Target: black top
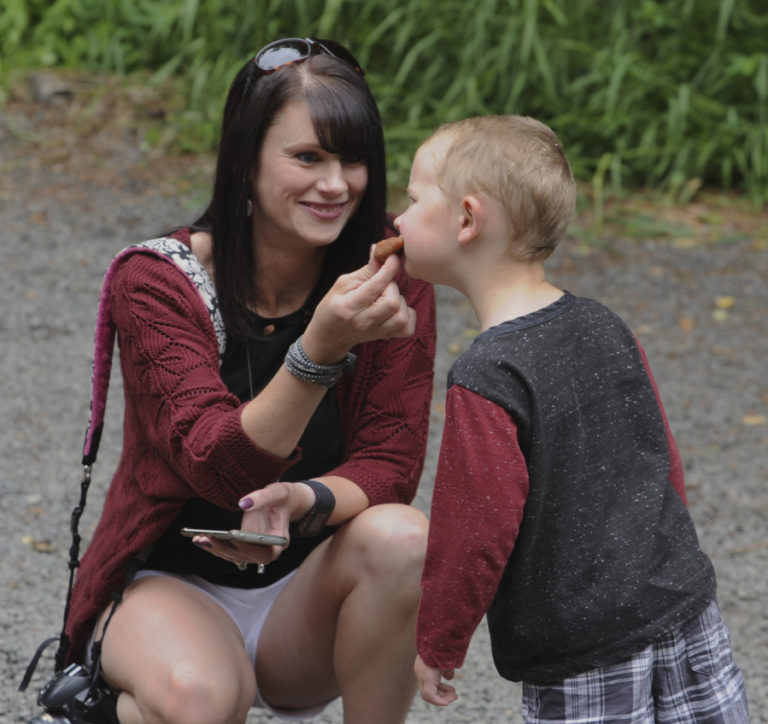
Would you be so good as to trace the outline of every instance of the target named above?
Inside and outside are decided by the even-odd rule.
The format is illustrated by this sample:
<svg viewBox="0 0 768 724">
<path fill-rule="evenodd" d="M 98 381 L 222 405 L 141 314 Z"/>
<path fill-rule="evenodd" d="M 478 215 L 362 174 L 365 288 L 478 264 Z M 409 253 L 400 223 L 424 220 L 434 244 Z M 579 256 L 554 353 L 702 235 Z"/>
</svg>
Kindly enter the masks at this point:
<svg viewBox="0 0 768 724">
<path fill-rule="evenodd" d="M 314 538 L 296 538 L 276 561 L 266 567 L 265 573 L 257 574 L 255 565 L 241 571 L 231 563 L 201 549 L 178 533 L 182 527 L 230 530 L 241 527 L 242 511 L 224 509 L 198 498 L 186 502 L 174 522 L 158 542 L 145 567 L 179 573 L 196 574 L 214 583 L 243 588 L 263 587 L 278 580 L 297 567 L 319 543 L 333 533 L 334 527 L 327 527 L 321 535 Z M 263 318 L 255 313 L 251 315 L 252 329 L 247 341 L 229 337 L 221 368 L 222 378 L 230 391 L 244 402 L 256 395 L 279 370 L 289 346 L 304 332 L 316 303 L 313 294 L 300 310 L 281 318 Z M 302 452 L 301 460 L 285 472 L 281 479 L 287 481 L 298 481 L 322 475 L 340 463 L 342 455 L 342 435 L 340 414 L 335 391 L 332 387 L 326 394 L 315 412 L 299 442 Z"/>
</svg>

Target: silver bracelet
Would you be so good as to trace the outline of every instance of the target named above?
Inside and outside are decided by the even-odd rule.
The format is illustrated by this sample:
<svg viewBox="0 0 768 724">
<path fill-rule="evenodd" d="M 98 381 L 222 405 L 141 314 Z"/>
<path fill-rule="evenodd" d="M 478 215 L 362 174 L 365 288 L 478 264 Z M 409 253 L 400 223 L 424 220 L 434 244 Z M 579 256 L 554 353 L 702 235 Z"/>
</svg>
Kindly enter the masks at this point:
<svg viewBox="0 0 768 724">
<path fill-rule="evenodd" d="M 318 364 L 311 360 L 304 351 L 299 337 L 289 348 L 284 360 L 284 364 L 289 372 L 298 379 L 322 386 L 329 389 L 345 374 L 353 374 L 357 357 L 349 351 L 341 362 L 329 365 Z"/>
</svg>

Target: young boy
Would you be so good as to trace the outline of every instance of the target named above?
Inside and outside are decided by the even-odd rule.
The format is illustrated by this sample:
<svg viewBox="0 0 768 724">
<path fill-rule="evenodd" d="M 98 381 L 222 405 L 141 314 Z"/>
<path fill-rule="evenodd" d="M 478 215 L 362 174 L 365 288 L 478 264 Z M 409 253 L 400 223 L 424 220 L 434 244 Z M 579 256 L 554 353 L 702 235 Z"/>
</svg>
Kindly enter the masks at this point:
<svg viewBox="0 0 768 724">
<path fill-rule="evenodd" d="M 443 706 L 457 699 L 456 690 L 445 682 L 463 662 L 472 633 L 487 612 L 495 667 L 503 678 L 523 682 L 523 713 L 526 723 L 670 722 L 747 723 L 748 715 L 742 675 L 732 660 L 728 634 L 715 600 L 715 573 L 700 547 L 687 509 L 681 462 L 642 349 L 627 326 L 605 306 L 554 287 L 545 278 L 544 263 L 563 236 L 573 214 L 576 194 L 572 173 L 559 141 L 549 128 L 531 118 L 492 116 L 464 120 L 441 127 L 417 152 L 410 177 L 408 209 L 395 221 L 405 242 L 404 268 L 411 276 L 453 287 L 470 299 L 483 331 L 449 371 L 445 426 L 433 496 L 429 540 L 418 621 L 416 672 L 424 700 Z"/>
</svg>

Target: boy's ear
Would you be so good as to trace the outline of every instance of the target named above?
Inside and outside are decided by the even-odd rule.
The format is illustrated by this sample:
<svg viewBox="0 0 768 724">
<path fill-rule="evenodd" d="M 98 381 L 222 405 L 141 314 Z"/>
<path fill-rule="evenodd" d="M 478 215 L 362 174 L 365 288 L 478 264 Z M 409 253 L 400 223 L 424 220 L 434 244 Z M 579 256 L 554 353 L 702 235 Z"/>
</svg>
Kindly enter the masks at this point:
<svg viewBox="0 0 768 724">
<path fill-rule="evenodd" d="M 480 233 L 486 222 L 486 215 L 485 208 L 480 198 L 474 195 L 468 195 L 462 198 L 460 217 L 460 226 L 458 240 L 460 244 L 465 244 L 476 238 Z"/>
</svg>

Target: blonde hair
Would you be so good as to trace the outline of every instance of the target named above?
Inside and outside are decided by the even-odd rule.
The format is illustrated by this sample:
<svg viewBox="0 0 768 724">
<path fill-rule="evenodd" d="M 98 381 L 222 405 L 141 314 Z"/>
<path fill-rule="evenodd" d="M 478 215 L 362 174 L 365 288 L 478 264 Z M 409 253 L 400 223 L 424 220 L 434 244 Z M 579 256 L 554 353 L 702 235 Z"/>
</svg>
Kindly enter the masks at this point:
<svg viewBox="0 0 768 724">
<path fill-rule="evenodd" d="M 440 126 L 422 145 L 433 155 L 435 163 L 435 178 L 442 191 L 452 198 L 459 198 L 474 192 L 482 192 L 499 201 L 505 210 L 512 230 L 511 249 L 516 255 L 525 258 L 545 259 L 552 253 L 563 236 L 574 213 L 576 198 L 575 184 L 571 168 L 555 133 L 544 124 L 530 117 L 490 115 L 469 118 Z"/>
</svg>

